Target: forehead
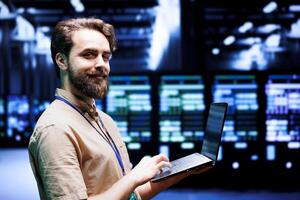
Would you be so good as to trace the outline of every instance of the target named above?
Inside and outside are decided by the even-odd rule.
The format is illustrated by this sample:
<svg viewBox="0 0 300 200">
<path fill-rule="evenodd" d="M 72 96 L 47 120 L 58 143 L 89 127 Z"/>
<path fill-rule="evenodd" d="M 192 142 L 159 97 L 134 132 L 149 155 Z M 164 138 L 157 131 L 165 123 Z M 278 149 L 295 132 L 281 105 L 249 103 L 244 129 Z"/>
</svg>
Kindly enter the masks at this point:
<svg viewBox="0 0 300 200">
<path fill-rule="evenodd" d="M 81 51 L 88 48 L 91 49 L 96 49 L 100 51 L 110 51 L 110 48 L 109 43 L 106 37 L 100 32 L 95 30 L 86 29 L 82 29 L 77 31 L 76 31 L 72 34 L 72 38 L 73 44 L 72 50 L 79 51 Z"/>
</svg>

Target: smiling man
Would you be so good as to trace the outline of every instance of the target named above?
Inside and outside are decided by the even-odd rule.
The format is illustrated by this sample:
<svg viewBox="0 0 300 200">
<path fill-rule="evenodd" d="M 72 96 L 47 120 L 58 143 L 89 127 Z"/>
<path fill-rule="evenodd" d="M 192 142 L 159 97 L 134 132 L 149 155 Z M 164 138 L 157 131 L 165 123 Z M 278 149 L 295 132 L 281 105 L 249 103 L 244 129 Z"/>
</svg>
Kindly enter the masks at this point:
<svg viewBox="0 0 300 200">
<path fill-rule="evenodd" d="M 91 18 L 77 18 L 59 22 L 55 27 L 51 42 L 51 55 L 61 82 L 61 87 L 56 90 L 55 99 L 39 118 L 29 143 L 29 155 L 32 169 L 36 179 L 41 199 L 69 200 L 84 199 L 148 199 L 192 173 L 184 173 L 154 184 L 150 179 L 164 167 L 170 165 L 168 159 L 163 155 L 157 155 L 150 158 L 144 158 L 132 170 L 126 147 L 113 120 L 106 114 L 96 109 L 95 98 L 104 98 L 108 90 L 108 78 L 110 70 L 109 60 L 116 47 L 116 41 L 113 27 L 99 19 Z"/>
</svg>

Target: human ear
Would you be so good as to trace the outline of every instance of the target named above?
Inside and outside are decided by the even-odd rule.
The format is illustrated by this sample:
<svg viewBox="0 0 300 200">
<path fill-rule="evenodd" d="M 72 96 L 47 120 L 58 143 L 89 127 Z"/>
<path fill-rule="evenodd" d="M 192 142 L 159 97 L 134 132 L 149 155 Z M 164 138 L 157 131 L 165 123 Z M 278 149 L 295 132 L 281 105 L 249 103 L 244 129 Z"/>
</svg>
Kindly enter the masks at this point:
<svg viewBox="0 0 300 200">
<path fill-rule="evenodd" d="M 61 70 L 65 70 L 64 71 L 68 69 L 68 65 L 67 58 L 64 54 L 60 53 L 57 53 L 55 57 L 56 62 L 58 66 Z"/>
</svg>

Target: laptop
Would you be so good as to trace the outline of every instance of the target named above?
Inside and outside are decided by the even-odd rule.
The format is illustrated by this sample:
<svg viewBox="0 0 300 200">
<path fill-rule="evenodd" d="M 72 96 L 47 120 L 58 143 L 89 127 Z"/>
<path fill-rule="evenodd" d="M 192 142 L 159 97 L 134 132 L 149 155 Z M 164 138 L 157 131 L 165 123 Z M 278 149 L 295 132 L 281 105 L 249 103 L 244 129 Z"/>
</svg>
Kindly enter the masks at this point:
<svg viewBox="0 0 300 200">
<path fill-rule="evenodd" d="M 163 169 L 150 180 L 153 182 L 160 181 L 176 174 L 192 170 L 192 169 L 205 167 L 210 166 L 214 166 L 216 162 L 217 158 L 223 130 L 228 104 L 224 102 L 218 103 L 211 103 L 210 105 L 209 112 L 207 120 L 205 133 L 203 141 L 202 148 L 200 153 L 197 152 L 175 160 L 171 162 L 172 167 L 168 167 L 162 168 Z"/>
</svg>

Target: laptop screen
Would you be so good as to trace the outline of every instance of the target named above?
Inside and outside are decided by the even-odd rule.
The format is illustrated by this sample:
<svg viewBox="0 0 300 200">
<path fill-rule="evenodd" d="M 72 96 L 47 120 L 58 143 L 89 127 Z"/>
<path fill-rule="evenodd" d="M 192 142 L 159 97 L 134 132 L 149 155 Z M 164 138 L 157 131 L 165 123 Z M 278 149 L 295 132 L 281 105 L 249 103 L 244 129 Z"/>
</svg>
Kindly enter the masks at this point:
<svg viewBox="0 0 300 200">
<path fill-rule="evenodd" d="M 215 161 L 217 160 L 218 152 L 222 134 L 227 108 L 227 103 L 212 103 L 210 106 L 208 117 L 207 121 L 205 134 L 202 147 L 201 154 L 205 155 L 206 156 Z"/>
</svg>

